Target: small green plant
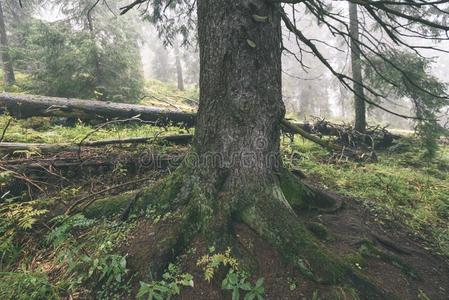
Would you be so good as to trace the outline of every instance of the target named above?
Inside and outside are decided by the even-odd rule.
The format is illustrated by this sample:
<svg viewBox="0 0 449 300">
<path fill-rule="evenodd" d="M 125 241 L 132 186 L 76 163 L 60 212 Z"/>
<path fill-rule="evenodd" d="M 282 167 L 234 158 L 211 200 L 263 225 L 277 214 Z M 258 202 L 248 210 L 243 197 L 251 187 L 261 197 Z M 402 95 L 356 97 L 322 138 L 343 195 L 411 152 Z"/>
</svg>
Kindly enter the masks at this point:
<svg viewBox="0 0 449 300">
<path fill-rule="evenodd" d="M 9 171 L 3 171 L 1 172 L 0 173 L 0 186 L 4 186 L 4 185 L 8 184 L 13 177 L 13 172 Z"/>
<path fill-rule="evenodd" d="M 47 236 L 47 241 L 51 243 L 55 248 L 64 242 L 69 238 L 70 232 L 74 229 L 84 229 L 89 227 L 95 224 L 95 220 L 87 219 L 83 214 L 78 214 L 70 217 L 64 215 L 58 216 L 52 219 L 52 221 L 59 225 L 53 229 Z"/>
<path fill-rule="evenodd" d="M 159 281 L 155 281 L 150 283 L 140 282 L 140 287 L 137 296 L 138 299 L 155 300 L 169 300 L 172 296 L 179 295 L 182 287 L 193 287 L 194 285 L 192 274 L 184 273 L 182 275 L 178 266 L 173 264 L 170 264 L 167 271 L 163 275 L 163 280 Z"/>
<path fill-rule="evenodd" d="M 87 272 L 79 272 L 82 282 L 88 282 L 92 280 L 94 286 L 97 291 L 97 299 L 113 299 L 117 297 L 119 293 L 129 291 L 129 284 L 124 276 L 129 272 L 126 268 L 127 263 L 126 260 L 126 256 L 108 254 L 97 257 L 92 257 L 84 254 L 81 259 Z"/>
<path fill-rule="evenodd" d="M 209 282 L 211 281 L 214 275 L 216 270 L 221 266 L 227 266 L 234 270 L 238 270 L 238 262 L 231 254 L 231 249 L 229 248 L 223 253 L 219 253 L 210 255 L 210 254 L 205 255 L 197 261 L 197 265 L 203 268 L 205 280 Z M 213 253 L 216 249 L 210 249 Z"/>
<path fill-rule="evenodd" d="M 30 202 L 0 204 L 0 230 L 4 235 L 9 236 L 13 234 L 15 230 L 26 230 L 31 229 L 33 225 L 37 220 L 38 217 L 46 214 L 49 210 L 41 209 L 36 209 L 37 201 L 28 201 Z"/>
<path fill-rule="evenodd" d="M 237 272 L 231 269 L 225 278 L 222 283 L 222 288 L 228 290 L 232 290 L 232 300 L 240 300 L 240 290 L 246 291 L 244 298 L 244 300 L 254 300 L 252 299 L 262 300 L 264 293 L 263 278 L 259 278 L 253 287 L 250 282 L 247 281 L 247 275 L 242 272 Z"/>
<path fill-rule="evenodd" d="M 258 279 L 253 287 L 248 280 L 248 275 L 244 272 L 239 270 L 238 260 L 231 255 L 231 249 L 229 248 L 223 253 L 218 253 L 214 254 L 215 250 L 215 247 L 210 247 L 209 250 L 210 253 L 203 256 L 197 262 L 197 266 L 201 266 L 204 272 L 204 277 L 206 281 L 210 282 L 214 276 L 215 273 L 221 266 L 229 268 L 228 272 L 222 283 L 222 288 L 228 290 L 232 290 L 232 299 L 236 300 L 240 299 L 240 290 L 245 291 L 244 300 L 263 299 L 264 292 L 263 278 Z"/>
<path fill-rule="evenodd" d="M 16 203 L 4 203 L 0 204 L 0 270 L 2 270 L 8 265 L 14 262 L 18 256 L 20 249 L 20 247 L 15 244 L 15 238 L 18 233 L 31 229 L 32 227 L 37 221 L 39 217 L 47 213 L 48 211 L 44 209 L 36 209 L 37 201 L 28 201 L 30 202 Z"/>
<path fill-rule="evenodd" d="M 321 298 L 319 297 L 318 290 L 315 290 L 312 295 L 312 296 L 311 300 L 320 300 Z"/>
</svg>

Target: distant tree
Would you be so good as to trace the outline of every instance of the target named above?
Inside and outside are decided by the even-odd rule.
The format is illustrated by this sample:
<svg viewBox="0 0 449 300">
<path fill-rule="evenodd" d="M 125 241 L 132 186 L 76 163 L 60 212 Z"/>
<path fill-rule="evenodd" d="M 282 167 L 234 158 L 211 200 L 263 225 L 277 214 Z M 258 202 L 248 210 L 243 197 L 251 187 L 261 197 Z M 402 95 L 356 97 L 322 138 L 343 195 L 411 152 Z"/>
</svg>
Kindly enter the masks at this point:
<svg viewBox="0 0 449 300">
<path fill-rule="evenodd" d="M 18 34 L 22 39 L 15 47 L 16 54 L 20 59 L 21 63 L 32 76 L 32 81 L 27 84 L 27 88 L 32 92 L 54 96 L 78 97 L 117 101 L 137 101 L 143 91 L 143 73 L 138 42 L 140 38 L 138 28 L 130 18 L 119 18 L 105 6 L 94 6 L 94 1 L 64 1 L 56 3 L 62 4 L 62 20 L 51 23 L 30 18 L 17 30 Z M 109 2 L 110 10 L 114 9 L 113 2 Z"/>
<path fill-rule="evenodd" d="M 350 30 L 350 44 L 351 58 L 352 72 L 354 95 L 355 119 L 354 125 L 354 129 L 359 132 L 364 133 L 366 129 L 366 109 L 364 92 L 363 85 L 362 69 L 360 45 L 359 40 L 360 36 L 359 32 L 358 9 L 357 4 L 348 1 L 349 6 Z"/>
<path fill-rule="evenodd" d="M 179 42 L 175 41 L 173 46 L 174 50 L 175 58 L 176 69 L 177 77 L 177 86 L 178 90 L 183 91 L 184 89 L 183 69 L 182 67 L 181 56 L 178 43 Z"/>
<path fill-rule="evenodd" d="M 13 62 L 11 58 L 8 40 L 6 28 L 4 15 L 2 5 L 0 1 L 0 37 L 1 51 L 1 55 L 3 66 L 3 74 L 4 82 L 5 86 L 13 84 L 15 81 L 15 76 L 13 66 Z"/>
<path fill-rule="evenodd" d="M 163 82 L 167 82 L 171 80 L 172 79 L 171 74 L 171 70 L 172 68 L 169 63 L 168 50 L 162 45 L 160 45 L 154 49 L 153 53 L 154 55 L 152 63 L 152 70 L 155 77 L 157 79 Z"/>
</svg>

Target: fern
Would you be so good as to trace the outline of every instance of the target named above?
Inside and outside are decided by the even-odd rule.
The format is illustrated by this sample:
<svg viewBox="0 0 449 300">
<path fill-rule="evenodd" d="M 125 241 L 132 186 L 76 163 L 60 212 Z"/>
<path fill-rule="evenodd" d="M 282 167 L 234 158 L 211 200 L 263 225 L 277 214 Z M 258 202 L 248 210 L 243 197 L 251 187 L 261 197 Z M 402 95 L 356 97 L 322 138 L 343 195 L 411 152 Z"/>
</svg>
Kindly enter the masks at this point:
<svg viewBox="0 0 449 300">
<path fill-rule="evenodd" d="M 221 266 L 227 266 L 234 270 L 238 270 L 238 262 L 231 254 L 231 249 L 229 248 L 223 253 L 219 253 L 211 255 L 205 255 L 197 261 L 197 266 L 202 266 L 204 273 L 204 277 L 206 281 L 210 282 L 214 276 L 216 270 Z"/>
<path fill-rule="evenodd" d="M 35 209 L 34 206 L 37 205 L 37 201 L 28 201 L 30 202 L 16 203 L 4 204 L 0 204 L 0 229 L 6 236 L 10 236 L 14 234 L 16 230 L 27 230 L 31 229 L 38 219 L 39 216 L 46 214 L 49 211 L 45 209 Z"/>
</svg>

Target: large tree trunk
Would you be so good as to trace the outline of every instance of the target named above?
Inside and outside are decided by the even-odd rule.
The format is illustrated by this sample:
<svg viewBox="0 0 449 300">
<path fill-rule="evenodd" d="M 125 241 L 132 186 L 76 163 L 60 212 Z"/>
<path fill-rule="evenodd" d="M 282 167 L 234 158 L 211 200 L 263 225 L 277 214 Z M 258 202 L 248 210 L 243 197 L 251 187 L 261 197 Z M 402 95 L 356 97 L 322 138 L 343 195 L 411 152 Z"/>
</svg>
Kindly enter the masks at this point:
<svg viewBox="0 0 449 300">
<path fill-rule="evenodd" d="M 207 172 L 217 181 L 224 180 L 226 189 L 236 191 L 248 188 L 245 184 L 269 182 L 280 166 L 279 153 L 280 124 L 285 112 L 281 94 L 281 35 L 280 18 L 275 4 L 268 4 L 264 1 L 229 1 L 225 0 L 209 1 L 198 1 L 198 20 L 200 55 L 200 98 L 195 139 L 195 148 L 200 162 L 207 161 L 209 157 L 214 156 L 220 160 L 218 167 L 200 166 L 208 168 Z M 252 15 L 267 16 L 267 22 L 257 22 Z"/>
<path fill-rule="evenodd" d="M 351 44 L 351 53 L 352 73 L 352 77 L 354 81 L 353 86 L 355 97 L 354 103 L 355 109 L 355 122 L 354 129 L 360 132 L 364 133 L 366 129 L 366 111 L 363 86 L 362 70 L 361 61 L 361 54 L 359 42 L 359 29 L 358 16 L 357 5 L 349 1 L 350 28 Z"/>
<path fill-rule="evenodd" d="M 9 52 L 9 48 L 8 41 L 4 19 L 3 10 L 1 3 L 0 4 L 0 35 L 1 51 L 1 55 L 3 66 L 3 73 L 4 81 L 5 85 L 12 85 L 15 81 L 15 76 L 14 72 L 11 58 Z"/>
<path fill-rule="evenodd" d="M 175 58 L 177 77 L 177 86 L 178 90 L 183 91 L 184 91 L 184 86 L 183 71 L 181 62 L 180 58 L 180 54 L 179 47 L 177 42 L 176 40 L 174 46 L 175 54 Z"/>
</svg>

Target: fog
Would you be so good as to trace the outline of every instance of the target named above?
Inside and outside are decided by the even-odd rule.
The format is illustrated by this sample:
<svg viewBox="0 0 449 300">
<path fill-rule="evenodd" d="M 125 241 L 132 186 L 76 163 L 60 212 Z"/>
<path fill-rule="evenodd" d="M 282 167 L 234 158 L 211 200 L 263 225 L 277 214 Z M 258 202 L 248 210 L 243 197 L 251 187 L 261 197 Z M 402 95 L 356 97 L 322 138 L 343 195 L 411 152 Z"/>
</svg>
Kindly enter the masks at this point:
<svg viewBox="0 0 449 300">
<path fill-rule="evenodd" d="M 283 93 L 288 115 L 303 120 L 309 120 L 315 117 L 330 119 L 336 121 L 351 122 L 353 118 L 353 96 L 306 48 L 299 50 L 296 39 L 284 30 L 283 34 L 284 46 L 292 52 L 284 51 L 283 60 Z M 135 14 L 120 16 L 111 12 L 110 18 L 119 18 L 123 20 L 134 18 L 135 30 L 141 32 L 139 43 L 140 53 L 144 76 L 146 80 L 158 80 L 174 84 L 176 80 L 175 55 L 172 46 L 165 43 L 158 35 L 156 28 L 149 22 L 141 20 L 139 16 Z M 350 74 L 350 54 L 347 46 L 342 39 L 334 36 L 323 26 L 319 26 L 313 16 L 303 13 L 300 17 L 296 16 L 298 26 L 307 37 L 324 42 L 316 42 L 317 46 L 326 59 L 341 73 Z M 187 86 L 197 86 L 199 75 L 199 59 L 196 47 L 181 47 L 181 62 Z M 445 53 L 425 50 L 420 53 L 425 56 L 433 59 L 431 73 L 442 81 L 447 83 L 447 71 L 449 67 L 449 54 Z M 413 122 L 393 116 L 374 108 L 370 108 L 368 113 L 370 121 L 384 125 L 389 125 L 396 128 L 411 129 Z M 38 10 L 36 16 L 49 22 L 53 22 L 64 18 L 58 7 L 47 5 Z M 410 115 L 414 114 L 412 106 L 405 101 L 400 105 L 394 103 L 396 99 L 388 99 L 384 106 Z M 449 49 L 449 42 L 445 41 L 435 45 L 443 49 Z M 340 10 L 343 15 L 347 3 L 340 3 Z M 414 40 L 407 40 L 412 44 L 419 42 Z M 425 44 L 432 45 L 432 42 L 426 41 Z M 293 13 L 289 12 L 291 18 Z"/>
</svg>

